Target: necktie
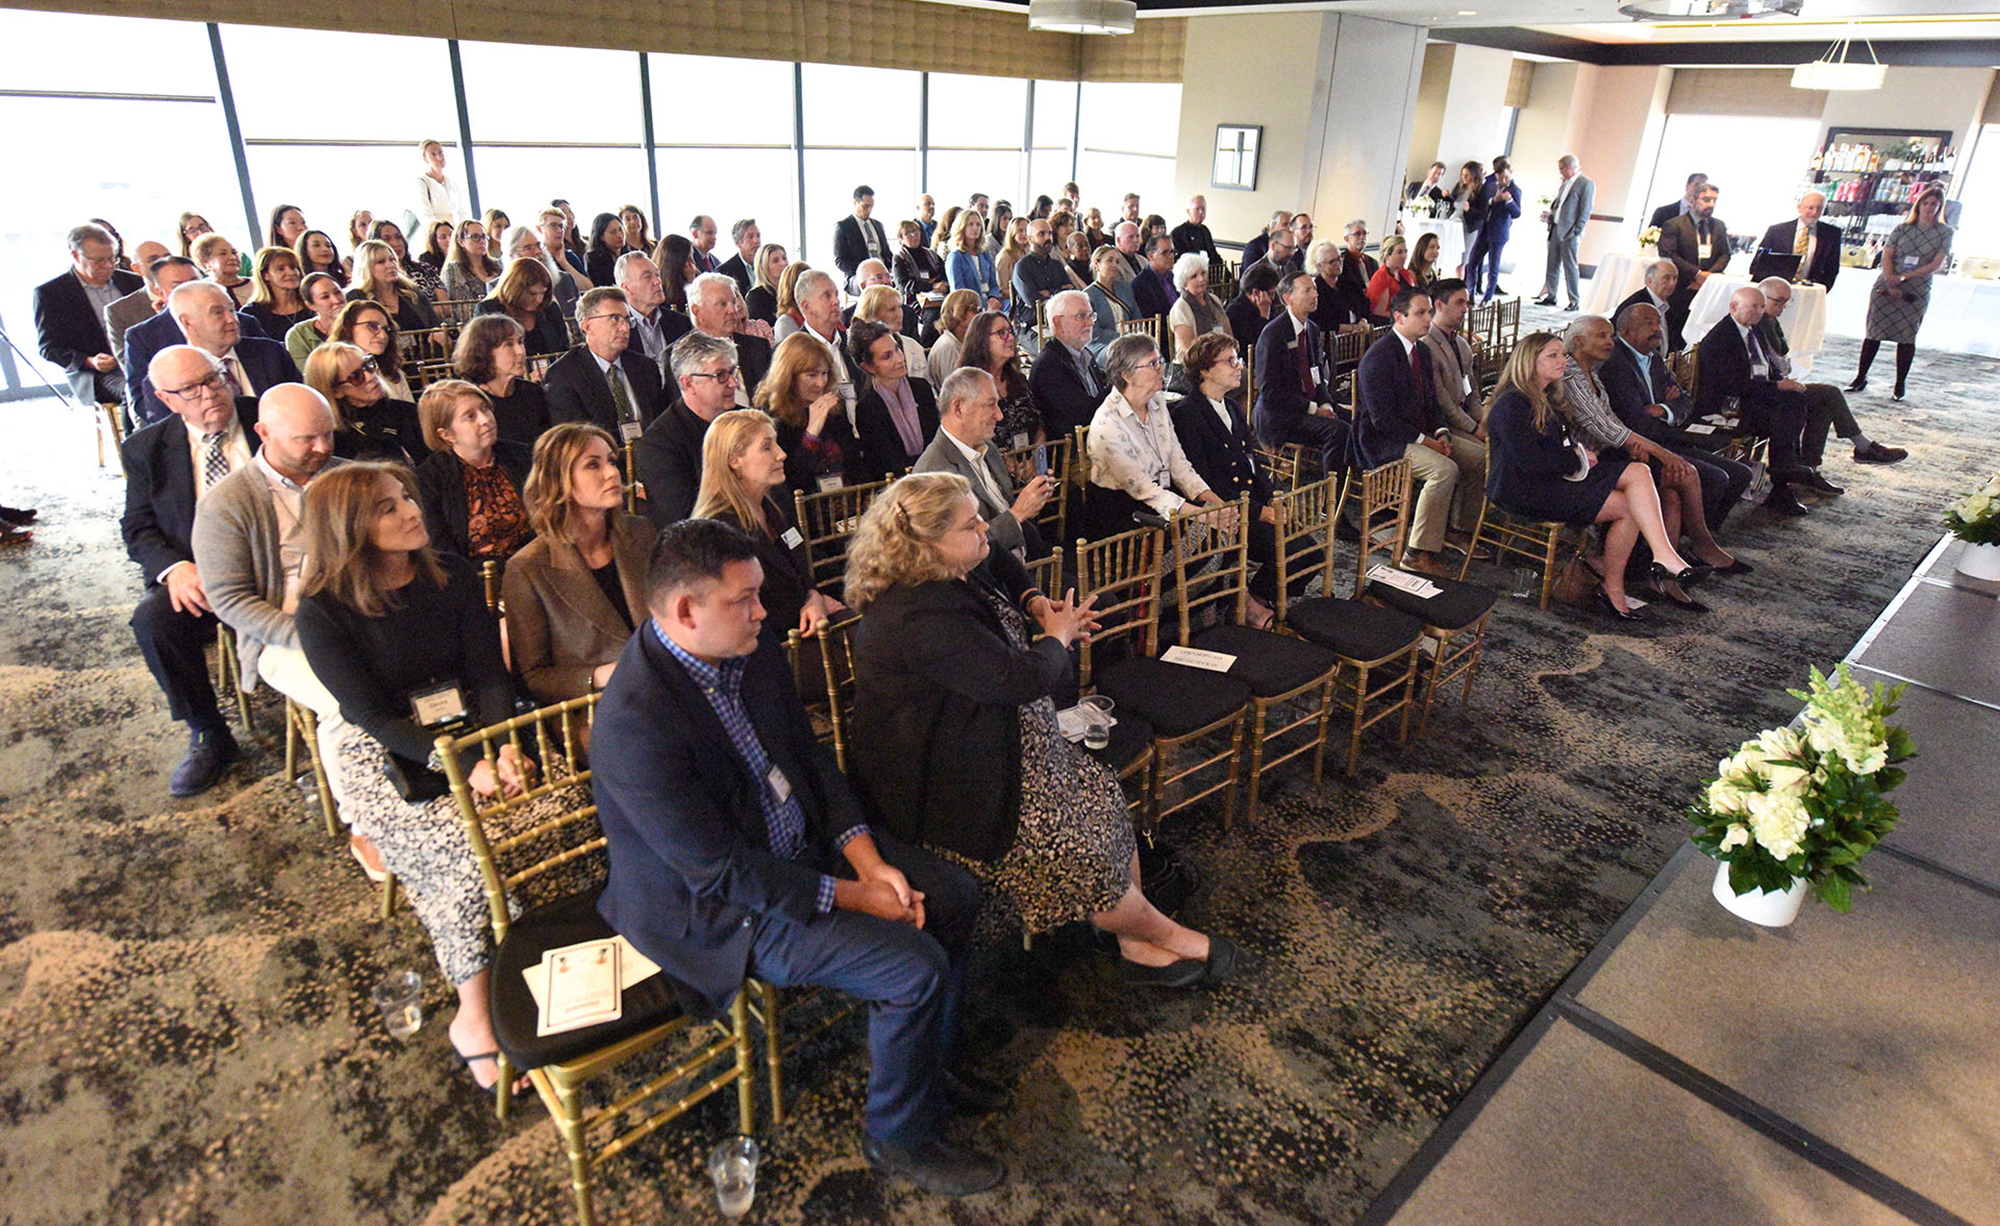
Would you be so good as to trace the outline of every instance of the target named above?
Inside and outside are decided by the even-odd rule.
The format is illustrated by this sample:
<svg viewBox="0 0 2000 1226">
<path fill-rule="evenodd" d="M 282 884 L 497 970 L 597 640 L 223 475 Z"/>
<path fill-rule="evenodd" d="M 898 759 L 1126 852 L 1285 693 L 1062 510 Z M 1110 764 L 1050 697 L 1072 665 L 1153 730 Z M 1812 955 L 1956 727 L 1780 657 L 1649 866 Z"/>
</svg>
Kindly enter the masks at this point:
<svg viewBox="0 0 2000 1226">
<path fill-rule="evenodd" d="M 232 398 L 245 396 L 244 383 L 240 373 L 240 363 L 232 356 L 222 362 L 220 372 Z"/>
<path fill-rule="evenodd" d="M 1410 366 L 1413 379 L 1420 393 L 1423 387 L 1424 381 L 1420 357 L 1420 346 L 1412 345 L 1410 351 Z"/>
<path fill-rule="evenodd" d="M 1746 345 L 1753 370 L 1757 365 L 1764 364 L 1768 368 L 1756 331 L 1753 329 L 1745 334 Z"/>
<path fill-rule="evenodd" d="M 205 450 L 203 468 L 203 491 L 210 489 L 229 475 L 230 467 L 224 451 L 226 431 L 219 431 L 205 436 Z"/>
<path fill-rule="evenodd" d="M 1089 395 L 1094 398 L 1097 394 L 1097 387 L 1091 373 L 1091 364 L 1087 356 L 1081 355 L 1075 355 L 1077 359 L 1077 365 L 1080 377 Z"/>
<path fill-rule="evenodd" d="M 1301 328 L 1297 340 L 1297 349 L 1299 356 L 1299 375 L 1301 388 L 1309 401 L 1312 397 L 1314 390 L 1311 374 L 1313 364 L 1310 350 L 1311 338 L 1309 333 Z"/>
<path fill-rule="evenodd" d="M 613 362 L 607 370 L 607 377 L 620 422 L 636 421 L 636 414 L 619 363 Z"/>
<path fill-rule="evenodd" d="M 1797 229 L 1797 234 L 1795 242 L 1795 254 L 1804 257 L 1808 252 L 1811 242 L 1812 232 L 1806 225 L 1800 224 Z"/>
</svg>

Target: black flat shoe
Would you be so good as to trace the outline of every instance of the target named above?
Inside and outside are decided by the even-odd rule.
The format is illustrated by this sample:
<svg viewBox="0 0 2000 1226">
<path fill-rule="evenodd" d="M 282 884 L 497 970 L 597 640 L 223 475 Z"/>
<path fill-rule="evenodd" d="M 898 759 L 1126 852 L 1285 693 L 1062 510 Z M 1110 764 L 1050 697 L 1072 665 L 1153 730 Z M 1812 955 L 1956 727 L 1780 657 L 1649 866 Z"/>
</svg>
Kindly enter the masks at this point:
<svg viewBox="0 0 2000 1226">
<path fill-rule="evenodd" d="M 34 508 L 17 508 L 0 506 L 0 522 L 17 525 L 25 525 L 34 522 L 38 515 L 38 510 Z"/>
<path fill-rule="evenodd" d="M 1202 959 L 1183 958 L 1162 966 L 1148 966 L 1120 957 L 1118 964 L 1120 977 L 1128 986 L 1178 988 L 1190 986 L 1201 981 L 1207 973 L 1209 964 Z"/>
<path fill-rule="evenodd" d="M 1552 307 L 1556 305 L 1557 300 L 1552 296 L 1543 296 L 1532 300 L 1533 305 L 1548 307 Z"/>
<path fill-rule="evenodd" d="M 1640 611 L 1636 610 L 1627 611 L 1618 609 L 1612 602 L 1607 592 L 1601 587 L 1596 589 L 1594 594 L 1599 607 L 1621 621 L 1634 622 L 1645 620 Z"/>
<path fill-rule="evenodd" d="M 1248 970 L 1248 961 L 1233 942 L 1221 936 L 1210 935 L 1210 949 L 1202 982 L 1209 984 L 1218 984 L 1239 976 Z"/>
<path fill-rule="evenodd" d="M 907 1180 L 934 1194 L 949 1196 L 965 1196 L 989 1190 L 1003 1181 L 1008 1173 L 1005 1164 L 986 1155 L 936 1140 L 910 1146 L 899 1146 L 864 1135 L 862 1148 L 867 1161 L 878 1173 Z"/>
<path fill-rule="evenodd" d="M 1859 393 L 1865 391 L 1868 385 L 1866 377 L 1858 377 L 1849 384 L 1845 390 L 1851 393 Z"/>
<path fill-rule="evenodd" d="M 1678 572 L 1669 571 L 1663 564 L 1656 561 L 1649 565 L 1649 575 L 1655 585 L 1676 584 L 1684 588 L 1691 587 L 1698 583 L 1710 572 L 1710 568 L 1689 566 Z"/>
<path fill-rule="evenodd" d="M 1807 469 L 1803 475 L 1796 479 L 1794 483 L 1814 492 L 1830 496 L 1844 495 L 1844 489 L 1828 480 L 1817 469 Z"/>
<path fill-rule="evenodd" d="M 1804 516 L 1808 514 L 1807 510 L 1788 489 L 1781 488 L 1769 495 L 1762 505 L 1765 509 L 1781 516 L 1792 517 Z"/>
</svg>

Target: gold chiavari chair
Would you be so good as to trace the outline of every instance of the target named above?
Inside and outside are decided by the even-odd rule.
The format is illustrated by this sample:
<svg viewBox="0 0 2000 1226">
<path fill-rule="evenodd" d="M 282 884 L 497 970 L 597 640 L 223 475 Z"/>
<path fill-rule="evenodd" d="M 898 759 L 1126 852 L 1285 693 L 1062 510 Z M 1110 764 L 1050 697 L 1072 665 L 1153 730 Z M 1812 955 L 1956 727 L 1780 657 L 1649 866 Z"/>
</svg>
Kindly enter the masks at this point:
<svg viewBox="0 0 2000 1226">
<path fill-rule="evenodd" d="M 218 622 L 216 665 L 213 679 L 217 693 L 232 696 L 235 707 L 246 734 L 254 738 L 255 732 L 248 695 L 241 684 L 241 674 L 236 632 L 226 623 Z"/>
<path fill-rule="evenodd" d="M 436 304 L 435 311 L 441 325 L 460 330 L 474 318 L 482 299 L 449 299 Z"/>
<path fill-rule="evenodd" d="M 636 459 L 636 439 L 629 439 L 622 445 L 625 481 L 625 509 L 629 514 L 640 514 L 639 504 L 647 499 L 643 485 L 637 480 Z"/>
<path fill-rule="evenodd" d="M 890 483 L 887 479 L 811 493 L 795 492 L 796 522 L 804 538 L 812 582 L 820 591 L 837 594 L 843 584 L 847 543 L 858 526 L 859 518 L 878 492 Z"/>
<path fill-rule="evenodd" d="M 1298 637 L 1245 624 L 1248 596 L 1250 506 L 1247 497 L 1231 505 L 1232 516 L 1213 511 L 1177 514 L 1171 522 L 1180 645 L 1235 657 L 1226 674 L 1248 684 L 1252 695 L 1246 820 L 1254 820 L 1262 771 L 1311 752 L 1315 784 L 1321 781 L 1333 686 L 1341 662 L 1336 652 Z M 1219 615 L 1219 623 L 1197 631 L 1196 616 L 1206 611 Z M 1267 760 L 1264 752 L 1282 739 L 1300 740 Z M 1272 712 L 1279 712 L 1280 725 L 1271 727 Z"/>
<path fill-rule="evenodd" d="M 1522 299 L 1518 296 L 1512 296 L 1496 302 L 1496 329 L 1500 335 L 1500 346 L 1505 351 L 1510 351 L 1519 340 L 1522 308 Z"/>
<path fill-rule="evenodd" d="M 1389 567 L 1400 569 L 1407 543 L 1413 478 L 1407 458 L 1366 472 L 1361 483 L 1362 526 L 1357 552 L 1355 593 L 1418 620 L 1433 646 L 1419 722 L 1420 735 L 1427 727 L 1428 716 L 1440 685 L 1464 677 L 1463 702 L 1469 702 L 1489 620 L 1498 596 L 1493 590 L 1466 581 L 1427 574 L 1421 576 L 1440 590 L 1428 597 L 1419 596 L 1370 577 L 1371 563 L 1379 552 Z"/>
<path fill-rule="evenodd" d="M 560 355 L 556 354 L 531 355 L 527 360 L 525 376 L 528 380 L 539 384 L 543 381 L 549 368 Z"/>
<path fill-rule="evenodd" d="M 1233 824 L 1246 721 L 1253 695 L 1248 683 L 1226 674 L 1158 659 L 1165 528 L 1143 527 L 1091 542 L 1077 542 L 1078 598 L 1096 597 L 1102 628 L 1081 646 L 1081 687 L 1113 698 L 1118 720 L 1136 716 L 1151 727 L 1153 756 L 1147 789 L 1146 830 L 1157 829 L 1161 818 L 1219 792 L 1224 794 L 1224 827 Z M 1224 739 L 1226 746 L 1191 763 L 1176 763 L 1175 752 L 1199 740 Z M 1160 797 L 1174 784 L 1183 790 L 1178 801 L 1162 810 Z M 1190 782 L 1198 773 L 1211 770 L 1221 778 L 1204 784 Z"/>
<path fill-rule="evenodd" d="M 112 455 L 120 459 L 121 475 L 123 471 L 122 446 L 126 434 L 124 412 L 124 406 L 116 402 L 98 402 L 98 413 L 94 422 L 98 467 L 107 467 L 105 439 L 108 433 L 111 444 L 110 450 Z"/>
<path fill-rule="evenodd" d="M 1510 553 L 1540 564 L 1542 574 L 1539 607 L 1546 612 L 1558 569 L 1557 560 L 1566 527 L 1562 522 L 1536 520 L 1509 512 L 1482 498 L 1482 509 L 1458 577 L 1464 580 L 1483 541 L 1494 548 L 1496 562 Z M 1487 444 L 1487 464 L 1492 464 L 1490 440 Z M 1578 535 L 1578 551 L 1583 547 L 1582 533 Z"/>
<path fill-rule="evenodd" d="M 450 358 L 437 359 L 433 358 L 419 361 L 405 369 L 413 393 L 421 394 L 422 390 L 433 383 L 457 377 L 454 365 Z"/>
<path fill-rule="evenodd" d="M 1162 338 L 1161 319 L 1155 315 L 1140 318 L 1122 320 L 1116 325 L 1119 335 L 1143 335 L 1150 338 L 1161 348 L 1163 359 L 1166 355 Z"/>
<path fill-rule="evenodd" d="M 1271 503 L 1276 517 L 1278 624 L 1307 640 L 1333 650 L 1342 660 L 1336 683 L 1350 700 L 1351 721 L 1346 772 L 1351 778 L 1357 767 L 1361 736 L 1369 726 L 1402 712 L 1397 743 L 1406 742 L 1423 624 L 1394 610 L 1334 596 L 1334 478 L 1330 477 L 1290 491 L 1276 491 Z M 1290 591 L 1316 574 L 1322 595 L 1294 598 Z"/>
<path fill-rule="evenodd" d="M 624 986 L 620 1019 L 552 1035 L 537 1035 L 537 1006 L 523 972 L 538 967 L 546 950 L 616 936 L 596 909 L 609 870 L 585 753 L 589 725 L 601 695 L 594 694 L 518 716 L 475 733 L 437 738 L 438 751 L 483 880 L 496 949 L 491 972 L 491 1012 L 501 1055 L 495 1091 L 497 1113 L 507 1117 L 516 1070 L 525 1070 L 563 1139 L 579 1221 L 594 1226 L 592 1191 L 597 1168 L 716 1092 L 736 1086 L 739 1127 L 748 1134 L 754 1126 L 752 1040 L 747 1020 L 746 991 L 737 993 L 726 1017 L 703 1023 L 683 1011 L 664 975 L 654 974 Z M 493 763 L 507 744 L 538 762 L 522 796 L 481 799 L 472 792 L 462 753 Z M 657 1071 L 649 1060 L 644 1083 L 599 1108 L 586 1103 L 586 1088 L 620 1065 L 671 1044 L 668 1068 Z M 661 1107 L 641 1115 L 656 1097 Z"/>
<path fill-rule="evenodd" d="M 1002 450 L 1001 458 L 1017 489 L 1029 482 L 1040 472 L 1046 472 L 1055 487 L 1035 521 L 1044 541 L 1053 542 L 1068 539 L 1070 495 L 1070 466 L 1073 462 L 1074 442 L 1070 436 L 1059 436 L 1043 443 Z"/>
<path fill-rule="evenodd" d="M 286 705 L 285 778 L 293 781 L 298 777 L 297 756 L 300 743 L 304 743 L 315 782 L 315 798 L 320 808 L 329 837 L 339 837 L 339 827 L 337 811 L 317 741 L 317 720 L 313 710 L 288 697 Z"/>
</svg>

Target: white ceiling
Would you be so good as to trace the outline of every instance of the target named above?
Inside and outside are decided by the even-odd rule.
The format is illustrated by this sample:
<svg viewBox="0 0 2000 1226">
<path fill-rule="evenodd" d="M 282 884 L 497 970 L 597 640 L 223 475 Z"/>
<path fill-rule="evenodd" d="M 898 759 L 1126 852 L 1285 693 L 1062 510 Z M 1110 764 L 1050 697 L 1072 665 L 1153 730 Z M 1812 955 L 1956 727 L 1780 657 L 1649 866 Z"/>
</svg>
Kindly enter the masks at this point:
<svg viewBox="0 0 2000 1226">
<path fill-rule="evenodd" d="M 1333 10 L 1437 28 L 1528 27 L 1598 42 L 1641 40 L 1655 42 L 1741 40 L 1834 40 L 1854 22 L 1860 36 L 1884 39 L 1942 38 L 1955 40 L 1996 37 L 2000 30 L 2000 3 L 1995 0 L 1806 0 L 1799 18 L 1710 23 L 1635 23 L 1618 12 L 1622 0 L 1321 0 L 1317 3 L 1238 6 L 1144 12 L 1146 18 L 1308 9 Z"/>
</svg>

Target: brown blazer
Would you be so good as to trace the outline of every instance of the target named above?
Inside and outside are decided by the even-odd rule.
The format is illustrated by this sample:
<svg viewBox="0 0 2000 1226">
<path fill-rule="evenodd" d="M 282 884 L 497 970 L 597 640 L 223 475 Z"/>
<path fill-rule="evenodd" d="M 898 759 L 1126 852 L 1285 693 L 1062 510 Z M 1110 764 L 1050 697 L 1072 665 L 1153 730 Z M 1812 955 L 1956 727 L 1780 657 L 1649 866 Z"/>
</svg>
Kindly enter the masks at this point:
<svg viewBox="0 0 2000 1226">
<path fill-rule="evenodd" d="M 589 694 L 593 670 L 617 659 L 632 634 L 604 595 L 574 544 L 540 535 L 508 560 L 503 585 L 507 628 L 513 663 L 538 702 L 553 703 Z M 625 599 L 636 626 L 648 616 L 645 596 L 647 567 L 658 530 L 649 519 L 614 510 L 610 537 Z"/>
</svg>

